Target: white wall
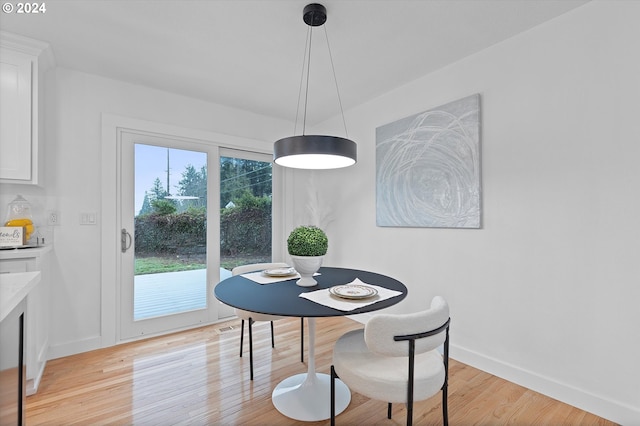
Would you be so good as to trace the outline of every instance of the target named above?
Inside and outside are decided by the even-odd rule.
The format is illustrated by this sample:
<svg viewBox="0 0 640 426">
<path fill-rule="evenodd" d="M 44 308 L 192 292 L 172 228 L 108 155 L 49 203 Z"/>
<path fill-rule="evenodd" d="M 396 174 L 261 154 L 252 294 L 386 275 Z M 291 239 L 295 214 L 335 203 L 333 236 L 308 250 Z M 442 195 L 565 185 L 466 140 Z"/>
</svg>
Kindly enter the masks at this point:
<svg viewBox="0 0 640 426">
<path fill-rule="evenodd" d="M 358 142 L 358 164 L 352 168 L 335 171 L 296 172 L 298 200 L 294 222 L 309 221 L 304 198 L 306 183 L 314 182 L 321 205 L 332 208 L 333 221 L 324 221 L 331 243 L 325 264 L 365 268 L 392 275 L 409 285 L 409 297 L 394 310 L 411 311 L 425 308 L 436 293 L 445 296 L 451 304 L 453 357 L 623 424 L 640 424 L 640 333 L 640 230 L 636 225 L 640 204 L 640 105 L 640 2 L 594 2 L 351 110 L 346 117 L 350 137 Z M 479 230 L 379 228 L 375 220 L 375 127 L 475 93 L 481 93 L 483 227 Z M 322 127 L 340 129 L 339 121 Z"/>
<path fill-rule="evenodd" d="M 6 185 L 1 188 L 0 200 L 4 206 L 20 192 L 34 205 L 35 214 L 40 223 L 44 223 L 44 211 L 55 208 L 61 215 L 61 225 L 50 229 L 54 246 L 51 275 L 52 289 L 52 314 L 49 358 L 54 358 L 103 346 L 101 336 L 101 208 L 101 167 L 114 167 L 113 163 L 105 165 L 101 155 L 102 131 L 102 114 L 106 113 L 201 131 L 267 141 L 275 140 L 291 128 L 291 124 L 229 108 L 71 70 L 56 68 L 48 73 L 46 84 L 46 149 L 45 188 L 13 185 Z M 80 226 L 79 221 L 80 212 L 98 212 L 98 226 Z M 114 239 L 118 237 L 114 228 Z"/>
</svg>

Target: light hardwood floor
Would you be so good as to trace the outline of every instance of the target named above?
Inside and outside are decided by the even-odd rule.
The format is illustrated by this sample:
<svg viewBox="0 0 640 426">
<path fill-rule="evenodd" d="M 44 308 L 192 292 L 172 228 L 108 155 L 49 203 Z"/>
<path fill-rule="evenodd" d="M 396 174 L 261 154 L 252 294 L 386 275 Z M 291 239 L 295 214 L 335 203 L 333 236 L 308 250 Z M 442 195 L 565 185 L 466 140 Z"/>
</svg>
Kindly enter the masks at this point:
<svg viewBox="0 0 640 426">
<path fill-rule="evenodd" d="M 160 425 L 188 424 L 207 425 L 290 425 L 298 423 L 280 414 L 271 404 L 271 390 L 285 377 L 306 371 L 306 364 L 300 362 L 299 319 L 287 319 L 276 322 L 276 349 L 271 349 L 268 323 L 256 323 L 254 327 L 254 382 L 249 380 L 249 360 L 247 351 L 242 359 L 239 355 L 239 320 L 232 321 L 49 361 L 37 394 L 27 397 L 27 425 L 88 425 L 111 424 Z M 449 409 L 451 425 L 614 425 L 598 417 L 452 360 L 450 368 Z M 350 406 L 337 419 L 337 425 L 361 425 L 365 424 L 404 425 L 406 409 L 400 404 L 394 404 L 393 420 L 386 419 L 386 402 L 371 400 L 353 392 Z M 343 332 L 362 327 L 359 323 L 343 318 L 318 318 L 316 340 L 316 367 L 318 371 L 329 372 L 333 343 Z M 442 425 L 440 394 L 429 400 L 416 403 L 414 410 L 414 425 Z M 329 421 L 307 423 L 311 426 L 329 424 Z"/>
</svg>

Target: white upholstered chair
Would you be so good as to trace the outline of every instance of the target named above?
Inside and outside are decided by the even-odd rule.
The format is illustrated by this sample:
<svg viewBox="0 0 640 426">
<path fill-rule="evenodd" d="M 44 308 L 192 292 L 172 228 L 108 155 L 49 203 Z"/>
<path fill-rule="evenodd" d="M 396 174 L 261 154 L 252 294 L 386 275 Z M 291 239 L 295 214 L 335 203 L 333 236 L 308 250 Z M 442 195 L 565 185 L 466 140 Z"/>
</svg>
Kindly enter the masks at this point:
<svg viewBox="0 0 640 426">
<path fill-rule="evenodd" d="M 388 418 L 391 419 L 392 403 L 407 403 L 407 425 L 411 425 L 413 416 L 413 402 L 428 399 L 442 390 L 443 424 L 448 425 L 447 400 L 449 336 L 449 308 L 447 302 L 438 295 L 432 300 L 430 309 L 416 313 L 399 315 L 385 314 L 376 315 L 369 320 L 364 329 L 356 330 L 344 334 L 335 344 L 331 369 L 331 424 L 335 425 L 335 379 L 339 377 L 351 390 L 373 399 L 388 402 Z M 444 344 L 444 356 L 437 350 Z"/>
<path fill-rule="evenodd" d="M 243 351 L 244 325 L 246 319 L 248 323 L 249 342 L 250 364 L 250 379 L 253 380 L 253 349 L 252 326 L 255 321 L 269 321 L 271 329 L 271 338 L 272 348 L 275 347 L 274 330 L 273 321 L 285 318 L 281 316 L 270 315 L 247 311 L 235 308 L 235 313 L 241 320 L 240 358 L 242 357 Z M 288 267 L 287 263 L 257 263 L 238 266 L 232 269 L 232 276 L 253 272 L 271 269 Z M 304 362 L 303 356 L 304 352 L 304 343 L 303 339 L 304 335 L 304 318 L 301 318 L 301 362 Z"/>
</svg>

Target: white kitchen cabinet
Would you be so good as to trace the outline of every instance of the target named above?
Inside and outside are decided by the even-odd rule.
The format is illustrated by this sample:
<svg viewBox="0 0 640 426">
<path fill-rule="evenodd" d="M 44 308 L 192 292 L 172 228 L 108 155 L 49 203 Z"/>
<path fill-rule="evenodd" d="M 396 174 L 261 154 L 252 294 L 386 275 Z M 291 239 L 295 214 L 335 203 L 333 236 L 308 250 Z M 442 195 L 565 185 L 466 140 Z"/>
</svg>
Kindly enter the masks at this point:
<svg viewBox="0 0 640 426">
<path fill-rule="evenodd" d="M 43 126 L 41 110 L 42 106 L 41 98 L 42 93 L 41 80 L 45 70 L 53 63 L 48 44 L 0 31 L 0 183 L 38 184 L 42 177 L 43 166 L 42 155 L 42 139 L 40 130 Z"/>
<path fill-rule="evenodd" d="M 45 246 L 37 248 L 0 250 L 0 286 L 5 284 L 10 274 L 40 271 L 40 284 L 30 291 L 26 299 L 25 325 L 26 343 L 24 349 L 26 365 L 26 394 L 30 395 L 36 393 L 48 358 L 50 313 L 50 293 L 49 254 L 52 246 Z"/>
</svg>

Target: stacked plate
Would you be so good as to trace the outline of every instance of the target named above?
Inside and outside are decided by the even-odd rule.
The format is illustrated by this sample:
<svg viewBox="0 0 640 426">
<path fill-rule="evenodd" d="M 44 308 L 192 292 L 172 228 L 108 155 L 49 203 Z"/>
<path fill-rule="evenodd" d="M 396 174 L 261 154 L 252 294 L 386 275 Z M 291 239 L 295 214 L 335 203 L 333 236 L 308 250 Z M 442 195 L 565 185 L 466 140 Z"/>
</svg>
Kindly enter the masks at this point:
<svg viewBox="0 0 640 426">
<path fill-rule="evenodd" d="M 332 287 L 328 290 L 334 296 L 347 299 L 364 299 L 375 296 L 377 293 L 377 289 L 365 285 L 351 284 L 346 285 L 341 285 Z"/>
<path fill-rule="evenodd" d="M 283 268 L 277 268 L 264 270 L 263 273 L 265 276 L 274 277 L 286 277 L 294 275 L 296 275 L 296 270 L 292 267 L 285 267 Z"/>
</svg>

